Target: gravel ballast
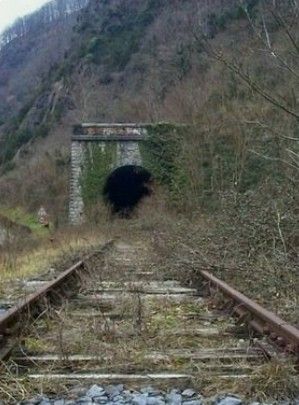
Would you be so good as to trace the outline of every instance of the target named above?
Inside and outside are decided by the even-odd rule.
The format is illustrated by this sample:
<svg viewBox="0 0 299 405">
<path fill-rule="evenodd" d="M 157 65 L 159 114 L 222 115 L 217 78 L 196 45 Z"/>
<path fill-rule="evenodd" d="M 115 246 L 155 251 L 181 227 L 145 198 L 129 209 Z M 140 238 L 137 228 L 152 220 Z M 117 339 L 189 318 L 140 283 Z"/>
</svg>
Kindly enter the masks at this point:
<svg viewBox="0 0 299 405">
<path fill-rule="evenodd" d="M 252 405 L 270 405 L 274 404 L 281 405 L 299 405 L 299 400 L 288 400 L 264 403 L 253 401 L 244 400 L 234 395 L 228 394 L 215 395 L 214 397 L 203 397 L 201 394 L 190 388 L 184 390 L 176 389 L 172 389 L 166 392 L 149 386 L 141 389 L 139 391 L 126 389 L 122 384 L 101 386 L 95 384 L 87 388 L 75 388 L 70 391 L 68 397 L 58 398 L 53 398 L 45 396 L 37 396 L 33 398 L 19 402 L 18 405 L 87 405 L 98 404 L 121 405 L 127 404 L 138 405 L 241 405 L 245 404 Z"/>
</svg>

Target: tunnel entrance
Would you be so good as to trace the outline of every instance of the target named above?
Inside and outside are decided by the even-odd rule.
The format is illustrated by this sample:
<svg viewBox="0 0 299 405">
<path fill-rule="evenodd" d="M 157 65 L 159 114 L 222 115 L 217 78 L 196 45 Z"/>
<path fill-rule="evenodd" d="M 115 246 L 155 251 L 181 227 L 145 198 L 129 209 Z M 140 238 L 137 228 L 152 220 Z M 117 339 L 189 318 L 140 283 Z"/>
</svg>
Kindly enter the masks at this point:
<svg viewBox="0 0 299 405">
<path fill-rule="evenodd" d="M 104 201 L 110 206 L 113 213 L 118 214 L 123 217 L 129 217 L 142 199 L 146 196 L 150 196 L 151 192 L 150 184 L 152 179 L 151 173 L 142 167 L 134 165 L 127 165 L 118 168 L 111 173 L 107 179 L 103 191 Z"/>
</svg>

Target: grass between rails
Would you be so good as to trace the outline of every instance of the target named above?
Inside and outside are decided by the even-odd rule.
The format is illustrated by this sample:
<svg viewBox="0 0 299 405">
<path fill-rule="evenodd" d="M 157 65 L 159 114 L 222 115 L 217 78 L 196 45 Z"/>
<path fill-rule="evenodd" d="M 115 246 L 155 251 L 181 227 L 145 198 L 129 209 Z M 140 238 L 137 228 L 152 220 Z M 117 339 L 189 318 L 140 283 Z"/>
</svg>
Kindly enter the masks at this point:
<svg viewBox="0 0 299 405">
<path fill-rule="evenodd" d="M 296 394 L 296 384 L 292 367 L 284 362 L 277 361 L 258 366 L 251 375 L 238 382 L 229 379 L 225 381 L 213 375 L 213 371 L 196 363 L 173 357 L 165 357 L 148 358 L 148 354 L 157 350 L 163 353 L 178 347 L 191 350 L 232 347 L 238 343 L 238 339 L 228 336 L 219 340 L 219 336 L 210 337 L 176 336 L 172 334 L 174 328 L 187 329 L 195 323 L 184 316 L 189 312 L 210 315 L 209 308 L 203 303 L 185 300 L 178 305 L 167 299 L 161 302 L 138 300 L 138 295 L 133 299 L 119 296 L 109 310 L 124 311 L 131 318 L 111 322 L 103 316 L 92 316 L 90 304 L 81 308 L 90 316 L 73 317 L 72 303 L 67 305 L 30 325 L 30 335 L 22 341 L 22 350 L 28 353 L 54 353 L 61 356 L 61 362 L 50 363 L 46 370 L 53 373 L 62 366 L 69 370 L 68 355 L 81 353 L 95 355 L 102 359 L 102 368 L 98 372 L 120 372 L 129 373 L 136 370 L 142 372 L 164 369 L 174 371 L 191 373 L 194 377 L 191 384 L 206 396 L 227 392 L 231 392 L 249 398 L 266 399 L 292 397 Z M 96 263 L 92 263 L 88 268 L 94 278 L 92 283 L 87 279 L 82 278 L 82 289 L 87 288 L 96 294 L 98 290 L 97 284 L 108 278 L 119 280 L 120 274 L 130 277 L 131 271 L 150 269 L 165 280 L 175 276 L 174 270 L 169 271 L 165 263 L 168 259 L 156 251 L 157 241 L 149 231 L 150 225 L 139 218 L 132 221 L 116 221 L 111 224 L 110 232 L 119 236 L 122 241 L 127 236 L 126 243 L 118 243 L 120 250 L 118 257 L 112 250 Z M 23 381 L 9 384 L 7 378 L 7 385 L 0 388 L 10 396 L 19 395 L 30 396 L 33 392 L 43 392 L 62 393 L 67 391 L 66 385 L 60 382 L 42 381 L 37 384 L 26 380 L 26 374 Z M 211 322 L 211 326 L 218 326 L 223 333 L 229 324 L 220 317 Z M 93 364 L 78 363 L 71 371 L 88 371 Z M 102 301 L 94 302 L 93 308 L 97 313 L 103 311 Z M 132 241 L 138 249 L 121 254 Z M 235 367 L 247 367 L 251 364 L 236 361 Z M 133 335 L 125 336 L 132 325 L 136 326 Z M 117 330 L 124 334 L 120 337 L 114 335 Z M 176 268 L 176 276 L 180 276 L 181 269 Z M 42 366 L 37 372 L 42 372 L 46 366 Z M 152 216 L 151 220 L 152 226 L 155 220 Z M 163 223 L 170 226 L 168 220 Z M 161 258 L 165 264 L 162 268 Z M 138 333 L 137 326 L 141 327 Z"/>
<path fill-rule="evenodd" d="M 189 219 L 183 214 L 179 214 L 168 209 L 165 196 L 160 192 L 145 201 L 131 220 L 111 219 L 101 205 L 91 213 L 92 223 L 81 228 L 70 228 L 56 232 L 49 236 L 35 238 L 28 242 L 28 249 L 24 251 L 12 248 L 0 253 L 0 284 L 19 278 L 27 278 L 42 273 L 51 267 L 59 258 L 88 247 L 108 238 L 128 240 L 139 238 L 140 243 L 151 240 L 159 257 L 161 269 L 169 274 L 179 274 L 184 285 L 197 282 L 199 269 L 207 269 L 268 309 L 273 311 L 287 321 L 296 325 L 298 321 L 298 302 L 299 268 L 295 256 L 283 254 L 279 248 L 271 245 L 271 238 L 278 234 L 274 218 L 270 236 L 264 232 L 262 224 L 269 219 L 262 217 L 257 224 L 254 214 L 250 211 L 247 218 L 243 219 L 243 224 L 234 223 L 234 217 L 238 215 L 226 202 L 224 208 L 215 216 L 206 212 L 197 212 Z M 149 257 L 149 267 L 154 257 Z M 264 246 L 267 241 L 269 248 Z"/>
<path fill-rule="evenodd" d="M 296 318 L 296 269 L 291 261 L 285 263 L 287 267 L 278 266 L 281 262 L 268 252 L 262 252 L 267 266 L 261 266 L 260 254 L 247 259 L 241 248 L 249 242 L 245 238 L 225 230 L 222 224 L 223 217 L 213 218 L 204 213 L 199 213 L 190 220 L 184 216 L 167 210 L 161 195 L 158 199 L 146 200 L 132 220 L 110 219 L 104 214 L 101 206 L 99 217 L 93 212 L 94 225 L 55 233 L 52 242 L 45 238 L 31 248 L 26 254 L 22 253 L 16 259 L 16 263 L 21 264 L 20 268 L 14 272 L 10 270 L 4 272 L 6 281 L 19 277 L 27 278 L 38 275 L 59 262 L 62 269 L 66 256 L 76 254 L 97 245 L 102 241 L 112 238 L 128 242 L 133 241 L 141 247 L 141 253 L 137 255 L 133 252 L 132 257 L 137 256 L 137 262 L 143 270 L 156 270 L 160 276 L 180 278 L 183 283 L 192 286 L 198 282 L 197 269 L 208 267 L 220 277 L 226 280 L 237 288 L 294 323 Z M 207 372 L 200 369 L 195 372 L 194 385 L 208 395 L 212 395 L 216 391 L 242 393 L 246 396 L 261 399 L 295 395 L 297 385 L 294 380 L 292 366 L 281 362 L 271 362 L 266 365 L 261 365 L 247 380 L 235 382 L 228 381 L 224 383 L 210 378 Z M 34 352 L 51 352 L 53 342 L 65 342 L 60 346 L 81 350 L 86 341 L 96 348 L 98 343 L 94 340 L 94 333 L 84 336 L 85 342 L 72 340 L 73 346 L 68 343 L 73 334 L 69 335 L 61 328 L 62 340 L 56 336 L 43 343 L 32 334 L 26 340 L 26 347 Z M 158 325 L 172 329 L 176 318 L 172 310 L 160 314 L 158 308 L 156 313 L 149 321 L 148 329 L 154 334 Z M 120 366 L 128 362 L 127 345 L 121 346 L 116 340 L 117 352 Z M 99 278 L 109 276 L 110 268 L 105 260 L 98 269 Z M 145 361 L 144 346 L 133 346 L 132 351 L 139 349 L 138 361 L 141 368 Z M 162 335 L 153 342 L 155 347 L 165 347 L 170 338 Z M 186 337 L 180 340 L 181 344 L 200 347 L 200 342 Z M 22 388 L 18 388 L 18 392 L 31 392 L 30 382 L 24 381 Z M 45 392 L 47 388 L 57 391 L 52 382 L 46 382 L 42 386 Z M 116 274 L 123 270 L 126 261 L 120 259 Z M 113 340 L 112 330 L 107 328 L 107 344 Z M 53 322 L 50 318 L 41 328 L 46 330 Z M 60 312 L 64 320 L 61 324 L 66 326 L 70 320 Z M 90 326 L 95 327 L 99 323 L 98 319 Z M 184 365 L 180 362 L 175 365 L 179 369 Z M 275 277 L 282 273 L 278 283 Z M 62 393 L 65 388 L 62 383 L 60 387 Z M 174 364 L 170 362 L 166 366 L 172 367 Z M 277 271 L 271 272 L 274 266 Z M 17 387 L 17 383 L 11 385 Z"/>
</svg>

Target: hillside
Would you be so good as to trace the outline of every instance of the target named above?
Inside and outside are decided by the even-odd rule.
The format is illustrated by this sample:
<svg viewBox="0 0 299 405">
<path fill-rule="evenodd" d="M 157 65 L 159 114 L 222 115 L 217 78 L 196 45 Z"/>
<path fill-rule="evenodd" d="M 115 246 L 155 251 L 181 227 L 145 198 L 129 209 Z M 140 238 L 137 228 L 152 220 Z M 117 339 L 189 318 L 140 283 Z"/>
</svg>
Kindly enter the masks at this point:
<svg viewBox="0 0 299 405">
<path fill-rule="evenodd" d="M 169 90 L 184 79 L 196 64 L 194 57 L 193 33 L 190 29 L 190 21 L 195 29 L 204 22 L 206 32 L 211 36 L 218 30 L 213 19 L 233 20 L 238 17 L 238 2 L 215 1 L 212 6 L 198 7 L 197 1 L 181 2 L 150 1 L 146 2 L 130 1 L 92 2 L 83 12 L 59 13 L 53 17 L 53 9 L 45 7 L 22 23 L 22 27 L 30 26 L 22 32 L 17 24 L 3 36 L 8 45 L 3 45 L 0 55 L 0 94 L 3 101 L 0 108 L 1 133 L 5 135 L 4 147 L 1 152 L 0 159 L 5 164 L 12 159 L 17 150 L 33 138 L 45 137 L 54 126 L 69 112 L 74 112 L 68 121 L 90 119 L 114 121 L 168 118 L 159 108 Z M 78 8 L 77 1 L 69 1 L 69 7 Z M 220 17 L 214 17 L 212 10 L 220 10 Z M 47 24 L 38 23 L 46 20 Z"/>
<path fill-rule="evenodd" d="M 200 3 L 196 1 L 130 0 L 98 1 L 92 0 L 88 3 L 68 0 L 68 8 L 56 11 L 54 3 L 28 18 L 26 29 L 20 30 L 20 24 L 12 28 L 0 52 L 0 93 L 2 101 L 0 112 L 2 145 L 0 153 L 2 176 L 0 187 L 2 199 L 11 204 L 25 204 L 30 210 L 46 203 L 51 211 L 61 218 L 66 208 L 69 153 L 69 140 L 72 124 L 83 121 L 171 121 L 192 123 L 195 129 L 181 140 L 181 160 L 174 163 L 189 180 L 193 176 L 192 182 L 179 180 L 174 199 L 179 206 L 202 204 L 217 205 L 221 193 L 254 191 L 270 179 L 270 184 L 286 185 L 286 180 L 296 184 L 298 143 L 298 118 L 290 113 L 298 110 L 298 81 L 296 51 L 298 35 L 297 10 L 292 2 L 277 1 L 274 11 L 270 3 L 251 0 L 245 2 L 218 0 Z"/>
</svg>

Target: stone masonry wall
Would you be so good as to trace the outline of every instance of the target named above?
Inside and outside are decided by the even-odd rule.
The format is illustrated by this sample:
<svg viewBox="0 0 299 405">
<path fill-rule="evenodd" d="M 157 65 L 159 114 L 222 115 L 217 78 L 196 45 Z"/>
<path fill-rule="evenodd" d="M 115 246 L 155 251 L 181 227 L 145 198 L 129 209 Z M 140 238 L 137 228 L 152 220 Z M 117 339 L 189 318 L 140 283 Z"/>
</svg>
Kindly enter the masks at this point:
<svg viewBox="0 0 299 405">
<path fill-rule="evenodd" d="M 133 141 L 128 141 L 124 142 L 118 142 L 117 145 L 117 160 L 115 163 L 115 167 L 113 168 L 116 168 L 127 165 L 135 165 L 139 166 L 142 165 L 142 160 L 139 146 L 139 142 Z"/>
<path fill-rule="evenodd" d="M 70 189 L 69 212 L 69 222 L 73 225 L 78 225 L 84 222 L 84 204 L 82 196 L 81 184 L 80 181 L 82 170 L 84 163 L 84 150 L 85 148 L 83 143 L 79 141 L 73 141 L 71 147 L 71 170 Z"/>
</svg>

